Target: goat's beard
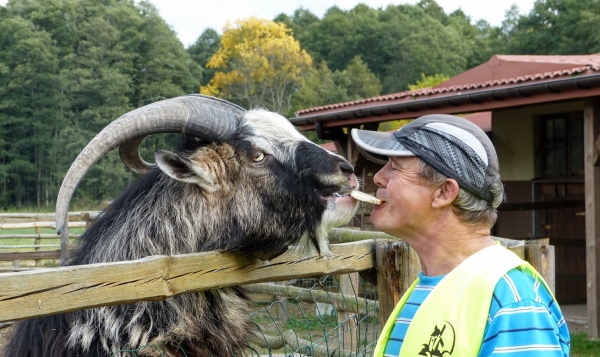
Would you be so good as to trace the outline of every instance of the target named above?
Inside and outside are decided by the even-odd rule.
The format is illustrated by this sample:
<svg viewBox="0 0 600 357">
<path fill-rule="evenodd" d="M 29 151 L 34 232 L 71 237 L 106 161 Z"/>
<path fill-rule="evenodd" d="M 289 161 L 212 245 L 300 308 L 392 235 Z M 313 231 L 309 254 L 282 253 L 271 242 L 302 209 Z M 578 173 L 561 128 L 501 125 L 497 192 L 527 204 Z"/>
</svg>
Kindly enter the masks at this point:
<svg viewBox="0 0 600 357">
<path fill-rule="evenodd" d="M 315 231 L 314 235 L 316 239 L 311 239 L 311 234 L 306 230 L 293 248 L 293 249 L 303 256 L 311 256 L 319 254 L 325 257 L 332 257 L 333 255 L 329 247 L 328 233 L 332 228 L 342 226 L 348 223 L 354 216 L 359 206 L 359 202 L 347 196 L 327 201 L 326 208 L 323 212 L 321 219 Z"/>
</svg>

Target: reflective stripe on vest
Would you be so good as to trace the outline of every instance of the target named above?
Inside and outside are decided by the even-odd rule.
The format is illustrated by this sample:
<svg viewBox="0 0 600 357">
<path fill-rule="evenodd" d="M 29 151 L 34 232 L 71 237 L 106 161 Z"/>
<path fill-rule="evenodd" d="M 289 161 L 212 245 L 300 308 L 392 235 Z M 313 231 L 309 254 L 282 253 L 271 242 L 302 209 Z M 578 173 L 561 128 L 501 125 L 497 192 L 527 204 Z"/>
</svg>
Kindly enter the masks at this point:
<svg viewBox="0 0 600 357">
<path fill-rule="evenodd" d="M 531 265 L 498 244 L 480 250 L 466 259 L 442 279 L 428 296 L 416 312 L 409 326 L 401 348 L 400 357 L 433 356 L 476 357 L 480 350 L 494 290 L 499 280 L 512 269 L 520 266 L 533 276 L 538 278 L 550 292 L 548 286 Z M 397 317 L 419 280 L 418 278 L 405 293 L 390 316 L 383 329 L 374 352 L 375 357 L 383 356 L 386 345 Z"/>
</svg>

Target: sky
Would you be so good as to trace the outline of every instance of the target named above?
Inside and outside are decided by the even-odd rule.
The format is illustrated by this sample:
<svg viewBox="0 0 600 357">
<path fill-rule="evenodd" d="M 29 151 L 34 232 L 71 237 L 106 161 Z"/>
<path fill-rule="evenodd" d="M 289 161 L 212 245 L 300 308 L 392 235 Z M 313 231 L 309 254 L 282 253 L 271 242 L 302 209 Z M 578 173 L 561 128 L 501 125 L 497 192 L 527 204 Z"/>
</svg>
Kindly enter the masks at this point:
<svg viewBox="0 0 600 357">
<path fill-rule="evenodd" d="M 228 21 L 232 23 L 239 19 L 244 19 L 252 16 L 273 20 L 280 12 L 291 16 L 295 10 L 301 7 L 309 10 L 321 19 L 328 8 L 336 6 L 344 10 L 350 10 L 358 4 L 363 3 L 373 8 L 383 8 L 391 4 L 415 4 L 419 0 L 274 0 L 150 0 L 159 10 L 162 18 L 174 29 L 182 42 L 186 47 L 194 43 L 203 31 L 210 26 L 222 35 L 222 28 Z M 533 6 L 534 0 L 436 0 L 446 13 L 450 13 L 459 8 L 468 16 L 470 16 L 473 24 L 482 18 L 494 26 L 500 26 L 506 12 L 514 3 L 518 6 L 521 14 L 528 14 Z"/>
<path fill-rule="evenodd" d="M 239 19 L 245 19 L 252 16 L 271 20 L 281 13 L 292 15 L 295 10 L 301 7 L 309 10 L 321 19 L 328 8 L 336 6 L 344 10 L 350 10 L 358 4 L 363 3 L 373 8 L 383 8 L 391 4 L 415 4 L 419 0 L 255 0 L 150 0 L 159 10 L 162 18 L 173 28 L 179 38 L 186 47 L 194 43 L 206 28 L 212 28 L 222 35 L 222 28 L 228 21 L 232 23 Z M 436 0 L 447 14 L 460 8 L 474 23 L 482 18 L 494 26 L 500 26 L 506 12 L 514 3 L 518 6 L 521 14 L 528 14 L 533 6 L 534 0 Z M 0 0 L 0 5 L 5 5 L 8 0 Z"/>
</svg>

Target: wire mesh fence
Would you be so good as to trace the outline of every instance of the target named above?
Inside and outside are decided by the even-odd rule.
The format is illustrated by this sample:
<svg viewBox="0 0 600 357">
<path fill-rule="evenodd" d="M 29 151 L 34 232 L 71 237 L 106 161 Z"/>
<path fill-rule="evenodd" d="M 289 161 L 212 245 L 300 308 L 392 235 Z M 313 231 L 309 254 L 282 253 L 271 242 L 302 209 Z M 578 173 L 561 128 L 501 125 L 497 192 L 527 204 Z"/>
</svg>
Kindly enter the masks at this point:
<svg viewBox="0 0 600 357">
<path fill-rule="evenodd" d="M 326 357 L 354 357 L 371 356 L 378 336 L 379 326 L 377 295 L 375 286 L 358 277 L 358 273 L 342 276 L 328 276 L 323 278 L 297 279 L 285 282 L 256 284 L 246 286 L 252 301 L 254 311 L 249 317 L 255 328 L 254 333 L 247 337 L 250 356 L 297 357 L 303 356 Z M 116 357 L 169 356 L 187 356 L 183 350 L 165 352 L 160 346 L 148 345 L 135 350 L 120 351 L 112 355 Z"/>
<path fill-rule="evenodd" d="M 260 355 L 285 356 L 371 356 L 378 334 L 379 326 L 377 300 L 375 287 L 361 279 L 347 279 L 334 276 L 321 279 L 302 279 L 286 283 L 283 287 L 271 289 L 271 293 L 289 295 L 269 303 L 263 303 L 264 307 L 257 309 L 250 317 L 255 324 L 259 332 L 249 340 L 251 346 L 255 347 Z M 252 291 L 268 291 L 266 284 L 261 284 L 263 289 L 248 287 Z"/>
</svg>

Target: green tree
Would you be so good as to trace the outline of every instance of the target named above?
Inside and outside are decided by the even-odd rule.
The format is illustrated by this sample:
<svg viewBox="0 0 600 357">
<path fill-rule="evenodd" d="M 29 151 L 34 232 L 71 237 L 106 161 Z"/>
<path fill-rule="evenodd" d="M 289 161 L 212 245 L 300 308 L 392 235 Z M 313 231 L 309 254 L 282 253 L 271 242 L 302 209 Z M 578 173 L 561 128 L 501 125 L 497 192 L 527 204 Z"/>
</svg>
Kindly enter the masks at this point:
<svg viewBox="0 0 600 357">
<path fill-rule="evenodd" d="M 311 70 L 303 84 L 293 98 L 294 109 L 297 110 L 331 104 L 351 101 L 378 96 L 380 94 L 381 86 L 380 82 L 361 59 L 357 56 L 350 63 L 346 69 L 332 71 L 325 62 L 321 62 L 318 67 Z"/>
<path fill-rule="evenodd" d="M 441 74 L 437 74 L 429 76 L 425 76 L 425 74 L 421 72 L 421 79 L 414 84 L 409 84 L 408 86 L 410 90 L 416 90 L 435 86 L 448 80 L 451 77 Z"/>
<path fill-rule="evenodd" d="M 0 184 L 2 188 L 0 195 L 0 205 L 6 207 L 12 203 L 16 207 L 34 204 L 40 206 L 50 183 L 52 165 L 54 161 L 52 154 L 55 149 L 52 139 L 60 123 L 58 114 L 53 105 L 58 99 L 57 76 L 58 59 L 49 34 L 42 30 L 38 30 L 31 22 L 21 18 L 3 16 L 0 20 L 0 92 Z"/>
<path fill-rule="evenodd" d="M 484 20 L 480 20 L 476 24 L 472 24 L 470 18 L 462 10 L 458 9 L 451 13 L 448 17 L 448 26 L 456 31 L 468 49 L 468 51 L 464 54 L 466 59 L 466 69 L 472 68 L 486 61 L 495 54 L 492 49 L 488 40 L 488 37 L 491 26 Z"/>
<path fill-rule="evenodd" d="M 445 27 L 439 22 L 426 15 L 407 25 L 408 34 L 398 41 L 396 60 L 389 63 L 387 73 L 383 81 L 384 87 L 391 91 L 396 92 L 406 90 L 409 84 L 417 81 L 421 73 L 427 75 L 440 74 L 452 76 L 464 71 L 467 67 L 467 57 L 473 50 L 461 37 L 457 31 L 450 27 Z"/>
<path fill-rule="evenodd" d="M 310 108 L 333 103 L 345 102 L 350 100 L 347 89 L 350 84 L 349 80 L 341 71 L 331 71 L 325 62 L 321 62 L 316 68 L 310 71 L 302 85 L 294 96 L 293 101 L 295 110 Z"/>
<path fill-rule="evenodd" d="M 72 161 L 87 142 L 108 123 L 131 109 L 162 99 L 198 91 L 201 79 L 201 67 L 195 63 L 173 32 L 150 3 L 115 0 L 12 0 L 0 10 L 0 133 L 0 207 L 21 205 L 36 206 L 52 204 L 64 175 Z M 116 153 L 110 153 L 81 184 L 76 197 L 92 202 L 110 198 L 133 176 L 125 170 Z M 144 157 L 151 161 L 151 152 L 175 138 L 152 136 L 145 143 Z"/>
<path fill-rule="evenodd" d="M 347 88 L 350 99 L 353 100 L 368 98 L 380 95 L 382 87 L 381 83 L 371 71 L 365 62 L 363 62 L 360 56 L 355 56 L 350 62 L 344 71 L 349 83 Z"/>
<path fill-rule="evenodd" d="M 285 23 L 291 23 L 295 31 L 302 35 L 298 38 L 302 45 L 317 62 L 325 61 L 332 70 L 343 70 L 355 56 L 359 56 L 383 85 L 382 93 L 396 92 L 406 90 L 409 83 L 414 83 L 422 72 L 428 75 L 439 73 L 451 76 L 486 61 L 491 54 L 487 28 L 477 26 L 461 11 L 456 11 L 448 16 L 434 0 L 424 0 L 415 5 L 390 5 L 383 9 L 374 9 L 361 3 L 347 12 L 337 7 L 331 7 L 320 21 L 311 21 L 304 25 L 293 17 L 287 18 L 281 14 L 277 19 Z"/>
<path fill-rule="evenodd" d="M 508 43 L 505 51 L 515 54 L 586 54 L 600 52 L 600 34 L 596 29 L 597 25 L 600 20 L 600 3 L 596 0 L 539 0 L 534 3 L 533 8 L 527 16 L 516 16 L 512 13 L 507 15 L 507 20 L 512 20 L 511 25 L 504 33 Z"/>
<path fill-rule="evenodd" d="M 155 7 L 147 1 L 141 1 L 138 6 L 142 21 L 137 29 L 138 37 L 131 45 L 135 55 L 132 68 L 136 73 L 131 75 L 133 80 L 134 96 L 132 102 L 137 107 L 145 105 L 155 101 L 190 93 L 197 93 L 201 82 L 202 70 L 191 58 L 174 32 L 159 15 Z"/>
<path fill-rule="evenodd" d="M 294 11 L 293 15 L 289 16 L 282 13 L 275 17 L 274 21 L 283 24 L 291 30 L 294 38 L 300 42 L 303 48 L 304 48 L 313 26 L 319 25 L 319 18 L 307 9 L 300 7 Z"/>
<path fill-rule="evenodd" d="M 194 44 L 187 48 L 187 51 L 196 63 L 203 68 L 203 71 L 201 85 L 206 86 L 214 76 L 215 70 L 205 67 L 208 61 L 217 51 L 220 46 L 221 40 L 221 36 L 213 28 L 208 28 L 200 35 Z"/>
</svg>

